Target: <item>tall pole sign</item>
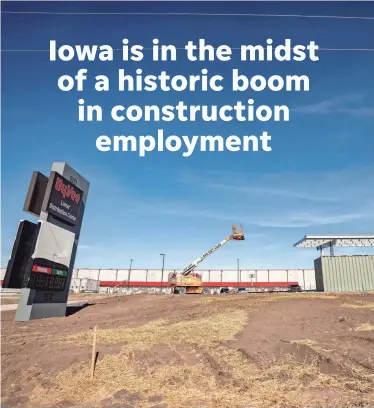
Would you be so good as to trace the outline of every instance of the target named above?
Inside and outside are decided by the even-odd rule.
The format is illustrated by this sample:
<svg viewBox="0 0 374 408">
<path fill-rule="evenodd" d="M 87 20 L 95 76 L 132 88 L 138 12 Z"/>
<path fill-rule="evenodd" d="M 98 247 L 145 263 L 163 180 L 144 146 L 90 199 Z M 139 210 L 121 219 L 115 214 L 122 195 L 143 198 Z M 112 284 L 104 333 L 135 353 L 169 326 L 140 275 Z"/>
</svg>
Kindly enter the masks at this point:
<svg viewBox="0 0 374 408">
<path fill-rule="evenodd" d="M 27 268 L 24 276 L 20 299 L 15 318 L 16 321 L 26 321 L 41 318 L 65 316 L 68 297 L 83 218 L 89 187 L 89 182 L 65 162 L 55 162 L 52 166 L 52 170 L 49 178 L 34 172 L 25 204 L 24 210 L 39 217 L 37 228 L 37 236 L 32 245 L 32 255 L 28 257 Z"/>
</svg>

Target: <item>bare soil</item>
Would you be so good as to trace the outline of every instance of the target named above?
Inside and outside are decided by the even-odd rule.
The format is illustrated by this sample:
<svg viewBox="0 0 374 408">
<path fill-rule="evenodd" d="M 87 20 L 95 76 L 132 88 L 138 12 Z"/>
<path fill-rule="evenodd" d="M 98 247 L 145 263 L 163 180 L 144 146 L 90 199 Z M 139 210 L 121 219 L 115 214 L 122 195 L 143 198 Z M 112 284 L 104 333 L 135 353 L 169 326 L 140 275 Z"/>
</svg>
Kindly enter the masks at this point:
<svg viewBox="0 0 374 408">
<path fill-rule="evenodd" d="M 1 302 L 2 305 L 15 304 L 16 304 L 19 302 L 20 296 L 16 294 L 8 295 L 4 295 L 2 294 L 0 298 Z"/>
<path fill-rule="evenodd" d="M 22 323 L 14 322 L 15 311 L 1 312 L 2 336 L 2 408 L 44 408 L 48 407 L 67 408 L 127 408 L 149 407 L 158 408 L 187 407 L 191 408 L 256 407 L 374 407 L 374 295 L 261 294 L 241 295 L 187 295 L 97 295 L 71 296 L 69 300 L 89 299 L 90 305 L 67 317 L 37 320 Z M 90 364 L 92 348 L 93 327 L 98 326 L 97 345 L 98 352 L 94 380 L 90 381 Z"/>
</svg>

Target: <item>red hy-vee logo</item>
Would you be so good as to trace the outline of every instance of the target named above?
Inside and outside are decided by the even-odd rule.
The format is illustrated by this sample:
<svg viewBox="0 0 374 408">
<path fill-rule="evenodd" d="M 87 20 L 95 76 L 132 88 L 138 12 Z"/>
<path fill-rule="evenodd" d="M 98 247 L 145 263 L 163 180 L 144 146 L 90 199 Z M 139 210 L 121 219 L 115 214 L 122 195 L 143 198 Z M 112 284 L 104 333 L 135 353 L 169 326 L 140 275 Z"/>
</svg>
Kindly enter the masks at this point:
<svg viewBox="0 0 374 408">
<path fill-rule="evenodd" d="M 63 198 L 70 197 L 70 199 L 77 203 L 78 204 L 81 198 L 80 194 L 76 192 L 73 186 L 65 184 L 61 178 L 57 177 L 55 185 L 55 189 L 62 194 Z"/>
</svg>

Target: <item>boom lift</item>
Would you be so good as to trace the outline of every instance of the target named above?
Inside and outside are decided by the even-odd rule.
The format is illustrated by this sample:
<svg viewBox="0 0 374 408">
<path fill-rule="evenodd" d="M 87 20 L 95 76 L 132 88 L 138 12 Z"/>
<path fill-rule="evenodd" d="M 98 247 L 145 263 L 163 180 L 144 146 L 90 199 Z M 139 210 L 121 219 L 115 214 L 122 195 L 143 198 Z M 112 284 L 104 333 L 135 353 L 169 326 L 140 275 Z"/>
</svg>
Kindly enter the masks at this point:
<svg viewBox="0 0 374 408">
<path fill-rule="evenodd" d="M 232 224 L 232 234 L 228 236 L 223 240 L 195 260 L 180 272 L 173 272 L 169 273 L 168 280 L 169 286 L 172 287 L 173 293 L 179 293 L 179 288 L 185 288 L 187 294 L 200 294 L 203 292 L 203 288 L 200 274 L 194 271 L 198 264 L 200 263 L 207 257 L 221 247 L 231 240 L 244 240 L 245 238 L 243 229 L 241 225 Z"/>
</svg>

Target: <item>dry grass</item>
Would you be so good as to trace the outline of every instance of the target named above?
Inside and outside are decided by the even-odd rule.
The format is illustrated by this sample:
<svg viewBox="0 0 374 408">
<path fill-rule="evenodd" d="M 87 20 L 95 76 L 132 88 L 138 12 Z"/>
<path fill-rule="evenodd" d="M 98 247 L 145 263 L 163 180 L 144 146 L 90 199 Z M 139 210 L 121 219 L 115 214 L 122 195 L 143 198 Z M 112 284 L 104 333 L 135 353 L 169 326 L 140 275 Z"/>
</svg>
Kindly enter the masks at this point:
<svg viewBox="0 0 374 408">
<path fill-rule="evenodd" d="M 354 330 L 357 331 L 373 331 L 374 329 L 374 325 L 369 323 L 366 323 L 362 324 Z"/>
<path fill-rule="evenodd" d="M 324 374 L 320 371 L 318 358 L 307 363 L 297 363 L 290 357 L 286 357 L 282 360 L 264 369 L 245 360 L 239 351 L 216 345 L 204 349 L 209 362 L 202 361 L 194 365 L 183 364 L 179 365 L 173 364 L 145 365 L 135 359 L 131 352 L 125 351 L 116 356 L 107 356 L 98 365 L 93 383 L 89 379 L 89 370 L 87 366 L 75 366 L 61 373 L 56 379 L 61 386 L 54 396 L 54 401 L 67 400 L 77 403 L 97 401 L 101 396 L 124 389 L 128 392 L 141 396 L 141 400 L 136 402 L 135 407 L 140 408 L 150 407 L 146 399 L 159 394 L 170 407 L 204 407 L 224 408 L 255 407 L 304 406 L 310 402 L 310 395 L 304 391 L 317 392 L 321 389 L 335 390 L 337 395 L 341 394 L 342 401 L 346 401 L 347 384 L 358 392 L 367 394 L 367 401 L 374 401 L 373 397 L 369 394 L 374 382 L 363 369 L 354 379 Z M 214 361 L 219 365 L 219 373 L 223 380 L 219 380 Z"/>
<path fill-rule="evenodd" d="M 127 295 L 120 293 L 75 293 L 73 294 L 69 294 L 69 301 L 90 300 L 90 301 L 106 299 L 110 299 L 116 297 L 123 297 Z"/>
<path fill-rule="evenodd" d="M 191 321 L 186 321 L 170 325 L 164 320 L 157 320 L 136 328 L 125 328 L 97 330 L 97 341 L 102 343 L 111 344 L 115 344 L 126 343 L 126 349 L 142 349 L 151 347 L 158 344 L 174 344 L 181 343 L 192 344 L 196 343 L 200 344 L 204 344 L 205 342 L 220 341 L 232 339 L 235 334 L 242 330 L 247 319 L 247 315 L 244 311 L 238 310 L 214 315 L 214 318 L 210 317 Z M 92 331 L 86 331 L 67 337 L 61 338 L 61 342 L 68 342 L 88 344 L 92 344 Z"/>
<path fill-rule="evenodd" d="M 326 354 L 332 356 L 331 351 L 308 339 L 295 341 L 296 344 L 307 346 L 316 351 L 316 357 L 299 364 L 288 354 L 282 359 L 266 365 L 253 362 L 242 350 L 231 348 L 225 343 L 242 330 L 246 322 L 248 315 L 246 310 L 233 310 L 195 320 L 169 324 L 163 320 L 155 321 L 139 327 L 98 330 L 98 347 L 100 351 L 100 344 L 124 344 L 120 353 L 116 355 L 106 355 L 99 360 L 96 368 L 94 382 L 89 380 L 89 362 L 77 364 L 60 373 L 53 381 L 55 388 L 48 393 L 34 393 L 33 402 L 55 405 L 59 401 L 66 400 L 76 404 L 96 402 L 120 390 L 139 395 L 139 400 L 131 404 L 137 408 L 146 408 L 151 405 L 147 399 L 154 396 L 160 396 L 169 407 L 184 407 L 195 408 L 212 407 L 216 408 L 273 407 L 287 406 L 292 407 L 305 406 L 318 397 L 322 388 L 336 393 L 345 402 L 359 398 L 360 402 L 374 402 L 374 396 L 370 392 L 374 387 L 374 376 L 361 367 L 351 368 L 352 376 L 322 374 L 320 368 L 320 356 Z M 92 331 L 86 331 L 61 339 L 61 341 L 88 344 L 92 343 Z M 164 359 L 159 359 L 153 347 L 159 347 L 163 352 Z M 192 355 L 195 360 L 191 362 L 187 357 Z M 179 353 L 180 359 L 175 358 Z"/>
<path fill-rule="evenodd" d="M 247 294 L 229 295 L 225 297 L 218 295 L 211 297 L 201 297 L 201 303 L 225 302 L 234 300 L 243 299 L 248 299 L 252 300 L 256 302 L 268 302 L 280 300 L 307 299 L 327 299 L 327 300 L 340 298 L 336 295 L 330 295 L 315 293 L 301 293 L 297 294 L 283 293 L 268 293 L 264 294 L 256 293 L 249 293 Z"/>
<path fill-rule="evenodd" d="M 221 302 L 237 300 L 239 299 L 235 296 L 227 297 L 221 297 L 217 296 L 215 297 L 202 297 L 200 300 L 201 303 L 206 303 Z"/>
<path fill-rule="evenodd" d="M 359 309 L 367 309 L 374 310 L 374 302 L 366 301 L 356 301 L 353 303 L 345 303 L 341 305 L 341 307 Z"/>
<path fill-rule="evenodd" d="M 68 400 L 74 403 L 97 401 L 104 387 L 106 393 L 113 393 L 117 390 L 125 389 L 132 393 L 138 393 L 144 397 L 162 394 L 170 403 L 177 404 L 181 394 L 188 396 L 193 392 L 197 399 L 206 400 L 206 390 L 215 387 L 215 376 L 211 373 L 207 373 L 205 364 L 201 362 L 192 366 L 169 364 L 156 365 L 142 364 L 134 358 L 134 352 L 141 350 L 146 350 L 156 345 L 168 345 L 189 344 L 193 351 L 195 346 L 208 348 L 214 344 L 231 339 L 242 330 L 247 318 L 247 313 L 238 309 L 233 311 L 207 318 L 168 325 L 165 321 L 160 320 L 132 329 L 125 328 L 102 330 L 98 330 L 97 335 L 98 343 L 127 343 L 119 354 L 106 356 L 98 362 L 93 383 L 89 379 L 89 369 L 88 364 L 77 364 L 62 372 L 57 377 L 55 383 L 59 385 L 58 389 L 47 397 L 39 394 L 34 396 L 35 401 L 54 403 L 63 400 Z M 77 334 L 60 340 L 78 343 L 92 343 L 92 331 Z M 148 406 L 139 402 L 138 406 Z"/>
<path fill-rule="evenodd" d="M 336 295 L 327 295 L 323 293 L 303 293 L 293 294 L 285 293 L 282 293 L 278 294 L 270 295 L 271 300 L 284 299 L 319 299 L 324 300 L 324 299 L 328 300 L 337 299 L 340 297 Z"/>
</svg>

